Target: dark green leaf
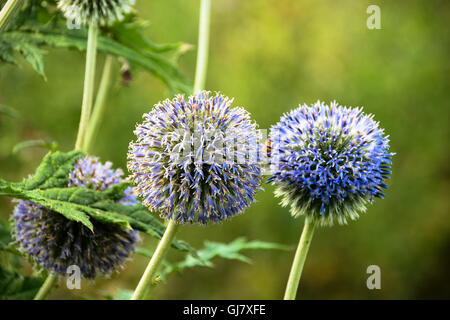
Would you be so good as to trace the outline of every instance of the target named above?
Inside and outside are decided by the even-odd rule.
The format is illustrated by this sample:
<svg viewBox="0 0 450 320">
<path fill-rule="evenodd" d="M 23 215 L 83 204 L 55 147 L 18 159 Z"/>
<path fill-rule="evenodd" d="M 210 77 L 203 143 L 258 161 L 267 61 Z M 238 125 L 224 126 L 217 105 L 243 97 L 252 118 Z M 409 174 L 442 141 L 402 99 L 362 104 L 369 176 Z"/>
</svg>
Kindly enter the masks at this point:
<svg viewBox="0 0 450 320">
<path fill-rule="evenodd" d="M 27 190 L 38 189 L 44 189 L 67 186 L 68 182 L 68 177 L 71 170 L 73 170 L 76 161 L 85 155 L 82 151 L 72 151 L 67 153 L 60 152 L 50 153 L 46 155 L 33 176 L 23 182 L 23 188 Z"/>
<path fill-rule="evenodd" d="M 15 51 L 20 53 L 31 65 L 36 72 L 45 78 L 44 67 L 43 55 L 43 51 L 40 47 L 40 42 L 35 39 L 31 39 L 24 34 L 17 32 L 3 32 L 0 37 L 0 57 L 7 62 L 16 64 L 17 62 L 14 56 L 13 52 Z"/>
<path fill-rule="evenodd" d="M 91 219 L 106 223 L 115 223 L 126 229 L 135 228 L 161 240 L 166 227 L 144 207 L 140 204 L 132 206 L 121 205 L 116 201 L 123 198 L 124 191 L 130 184 L 124 183 L 116 185 L 104 191 L 100 191 L 79 187 L 67 187 L 69 174 L 78 159 L 84 156 L 83 152 L 75 151 L 66 153 L 58 152 L 47 154 L 32 177 L 19 183 L 11 183 L 0 179 L 0 195 L 4 195 L 19 199 L 27 200 L 36 203 L 61 214 L 70 220 L 79 222 L 93 231 L 93 224 Z M 187 243 L 179 240 L 174 240 L 172 246 L 180 250 L 193 251 Z"/>
<path fill-rule="evenodd" d="M 0 222 L 0 251 L 5 251 L 16 256 L 22 256 L 23 254 L 14 246 L 13 241 L 13 240 L 10 229 L 7 226 L 7 225 Z"/>
<path fill-rule="evenodd" d="M 28 1 L 23 10 L 17 16 L 9 30 L 0 34 L 0 60 L 10 63 L 16 63 L 15 52 L 20 53 L 33 67 L 40 75 L 44 76 L 43 51 L 44 46 L 72 48 L 82 51 L 86 51 L 87 41 L 87 33 L 86 29 L 72 30 L 67 28 L 65 19 L 56 8 L 56 1 L 46 1 L 44 6 L 44 1 Z M 147 70 L 164 82 L 173 93 L 191 93 L 192 83 L 176 68 L 176 61 L 180 55 L 188 50 L 190 46 L 182 43 L 168 44 L 156 44 L 145 38 L 142 32 L 144 24 L 139 22 L 134 14 L 130 14 L 124 21 L 120 22 L 109 28 L 102 28 L 98 41 L 98 50 L 108 54 L 126 59 L 130 64 Z"/>
<path fill-rule="evenodd" d="M 8 251 L 9 249 L 9 245 L 12 241 L 12 237 L 11 236 L 10 231 L 7 227 L 0 223 L 0 251 Z"/>
<path fill-rule="evenodd" d="M 42 278 L 34 277 L 26 277 L 21 275 L 17 273 L 0 267 L 0 300 L 27 300 L 32 299 L 36 294 L 44 281 Z"/>
<path fill-rule="evenodd" d="M 152 73 L 166 84 L 172 92 L 176 92 L 187 93 L 191 91 L 191 86 L 189 82 L 163 55 L 147 51 L 143 52 L 131 47 L 128 47 L 107 37 L 100 35 L 98 41 L 97 47 L 99 51 L 118 57 L 122 57 L 132 64 L 136 65 L 143 68 Z M 50 29 L 44 28 L 39 30 L 39 33 L 22 33 L 22 35 L 27 35 L 31 42 L 41 39 L 45 44 L 56 47 L 75 48 L 85 52 L 87 45 L 87 34 L 86 30 Z"/>
</svg>

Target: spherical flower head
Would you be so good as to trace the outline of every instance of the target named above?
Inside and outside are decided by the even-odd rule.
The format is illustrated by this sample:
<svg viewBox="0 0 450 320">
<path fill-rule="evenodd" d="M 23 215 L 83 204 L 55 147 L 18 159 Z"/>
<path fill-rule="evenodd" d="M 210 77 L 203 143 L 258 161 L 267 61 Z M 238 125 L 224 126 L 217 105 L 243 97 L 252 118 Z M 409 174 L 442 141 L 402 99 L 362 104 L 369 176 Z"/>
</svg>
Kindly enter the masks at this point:
<svg viewBox="0 0 450 320">
<path fill-rule="evenodd" d="M 271 169 L 272 175 L 268 180 L 276 187 L 275 195 L 282 198 L 281 203 L 284 207 L 288 205 L 293 216 L 305 215 L 312 219 L 316 219 L 321 225 L 346 224 L 348 219 L 355 220 L 366 210 L 366 204 L 372 201 L 374 197 L 383 198 L 383 188 L 388 188 L 384 181 L 389 178 L 392 153 L 389 153 L 389 140 L 372 115 L 365 115 L 360 108 L 343 107 L 334 102 L 327 105 L 319 101 L 310 107 L 304 105 L 284 115 L 278 123 L 270 129 L 271 157 Z"/>
<path fill-rule="evenodd" d="M 95 23 L 102 26 L 106 25 L 110 25 L 117 21 L 123 20 L 125 14 L 130 12 L 136 0 L 59 0 L 58 7 L 63 13 L 68 20 L 72 20 L 78 22 L 82 25 L 87 25 L 91 23 Z"/>
<path fill-rule="evenodd" d="M 135 183 L 136 189 L 144 204 L 151 210 L 158 210 L 163 218 L 182 223 L 201 223 L 218 222 L 243 212 L 254 200 L 256 192 L 261 188 L 261 168 L 258 162 L 259 153 L 258 144 L 260 133 L 248 112 L 241 108 L 231 108 L 232 100 L 220 94 L 212 95 L 205 90 L 186 99 L 181 95 L 158 103 L 151 112 L 143 115 L 144 121 L 135 128 L 137 140 L 129 145 L 128 168 L 131 173 L 130 179 Z"/>
<path fill-rule="evenodd" d="M 65 275 L 69 266 L 74 265 L 78 266 L 83 277 L 89 279 L 94 278 L 101 274 L 108 275 L 122 265 L 134 250 L 138 237 L 137 231 L 124 229 L 118 225 L 92 220 L 93 232 L 79 222 L 69 220 L 62 215 L 38 204 L 22 200 L 15 200 L 17 204 L 11 219 L 14 227 L 14 237 L 19 246 L 19 250 L 31 257 L 33 261 L 42 267 L 56 274 Z M 68 187 L 83 187 L 98 190 L 105 190 L 123 181 L 121 177 L 123 173 L 120 169 L 116 170 L 111 169 L 111 163 L 102 164 L 95 157 L 85 157 L 77 161 L 74 168 L 70 173 Z M 125 192 L 123 198 L 117 202 L 125 205 L 133 205 L 137 203 L 136 197 L 130 187 Z"/>
</svg>

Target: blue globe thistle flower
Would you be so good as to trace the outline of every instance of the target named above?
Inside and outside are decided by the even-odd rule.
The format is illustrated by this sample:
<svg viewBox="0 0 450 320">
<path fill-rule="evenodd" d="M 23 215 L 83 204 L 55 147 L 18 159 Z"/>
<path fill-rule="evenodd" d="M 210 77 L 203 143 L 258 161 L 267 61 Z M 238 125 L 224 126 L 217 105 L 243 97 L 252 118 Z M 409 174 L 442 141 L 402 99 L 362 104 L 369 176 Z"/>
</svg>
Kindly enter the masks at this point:
<svg viewBox="0 0 450 320">
<path fill-rule="evenodd" d="M 143 115 L 144 121 L 135 128 L 137 140 L 129 145 L 128 168 L 131 173 L 130 179 L 135 183 L 137 191 L 146 206 L 151 210 L 159 210 L 161 217 L 181 223 L 199 223 L 218 222 L 243 212 L 251 203 L 260 187 L 262 177 L 261 168 L 258 162 L 259 156 L 258 142 L 260 135 L 255 123 L 251 121 L 249 113 L 241 108 L 230 108 L 232 100 L 220 94 L 213 96 L 206 90 L 186 99 L 181 95 L 158 103 L 151 112 Z"/>
<path fill-rule="evenodd" d="M 268 181 L 276 186 L 275 195 L 282 198 L 281 202 L 282 206 L 289 206 L 293 216 L 305 215 L 320 222 L 321 225 L 346 224 L 348 219 L 355 220 L 366 210 L 366 204 L 372 201 L 374 197 L 383 198 L 383 188 L 387 188 L 384 180 L 389 178 L 392 153 L 389 153 L 389 140 L 372 115 L 365 115 L 360 108 L 342 107 L 333 101 L 329 106 L 319 101 L 310 107 L 304 105 L 284 115 L 278 123 L 270 129 L 271 155 L 271 176 Z"/>
<path fill-rule="evenodd" d="M 134 0 L 59 0 L 58 7 L 67 19 L 77 21 L 82 25 L 87 25 L 91 22 L 95 22 L 99 25 L 110 25 L 117 21 L 123 20 L 125 14 L 130 12 L 135 2 Z"/>
<path fill-rule="evenodd" d="M 69 266 L 76 265 L 80 268 L 81 274 L 84 278 L 92 279 L 101 274 L 108 275 L 122 265 L 128 258 L 134 250 L 138 237 L 138 232 L 133 230 L 124 230 L 118 225 L 91 220 L 94 227 L 92 231 L 82 224 L 68 219 L 62 215 L 38 204 L 22 200 L 13 200 L 17 203 L 11 218 L 14 229 L 13 234 L 20 251 L 28 255 L 36 263 L 42 267 L 56 274 L 65 275 Z M 121 169 L 113 170 L 109 161 L 102 165 L 96 157 L 85 157 L 77 161 L 74 168 L 70 173 L 68 187 L 76 186 L 99 190 L 104 190 L 124 181 L 120 178 L 123 174 Z M 138 203 L 133 192 L 132 188 L 127 188 L 123 198 L 118 202 L 124 205 L 133 205 Z"/>
</svg>

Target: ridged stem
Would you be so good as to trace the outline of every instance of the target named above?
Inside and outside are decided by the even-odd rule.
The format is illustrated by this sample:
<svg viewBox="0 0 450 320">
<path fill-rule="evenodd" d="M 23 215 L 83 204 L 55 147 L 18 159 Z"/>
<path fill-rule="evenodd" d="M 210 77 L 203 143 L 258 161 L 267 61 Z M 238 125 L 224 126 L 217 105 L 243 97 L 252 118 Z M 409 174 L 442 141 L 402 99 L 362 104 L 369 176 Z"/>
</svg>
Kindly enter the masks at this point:
<svg viewBox="0 0 450 320">
<path fill-rule="evenodd" d="M 166 229 L 164 234 L 159 243 L 152 257 L 133 294 L 131 300 L 142 300 L 145 298 L 145 294 L 152 281 L 168 250 L 175 236 L 177 229 L 178 225 L 174 221 L 170 221 Z"/>
<path fill-rule="evenodd" d="M 112 67 L 114 59 L 110 54 L 106 58 L 104 66 L 101 80 L 94 106 L 87 130 L 84 139 L 83 150 L 89 154 L 94 138 L 97 134 L 101 121 L 103 117 L 106 106 L 105 102 L 108 94 L 111 82 L 111 77 Z"/>
<path fill-rule="evenodd" d="M 23 4 L 23 0 L 9 0 L 3 7 L 1 11 L 0 12 L 0 33 L 6 30 L 8 23 L 9 22 L 11 17 L 13 17 L 16 12 L 21 8 Z"/>
<path fill-rule="evenodd" d="M 308 251 L 314 232 L 315 225 L 315 221 L 307 218 L 306 217 L 304 226 L 299 242 L 289 276 L 284 297 L 284 300 L 295 300 L 303 268 L 307 255 Z"/>
<path fill-rule="evenodd" d="M 46 279 L 43 284 L 34 298 L 34 300 L 45 300 L 48 295 L 53 287 L 56 283 L 58 279 L 58 276 L 52 273 L 49 273 Z"/>
<path fill-rule="evenodd" d="M 77 137 L 75 148 L 77 150 L 83 150 L 84 144 L 84 140 L 86 132 L 88 126 L 92 108 L 94 92 L 95 65 L 96 61 L 97 42 L 98 28 L 95 22 L 91 22 L 89 26 L 87 45 L 84 85 L 83 97 L 81 114 Z"/>
<path fill-rule="evenodd" d="M 209 0 L 201 0 L 200 15 L 199 32 L 198 43 L 198 47 L 195 78 L 194 87 L 194 94 L 195 94 L 204 89 L 206 81 L 207 66 L 208 62 L 209 40 L 211 1 Z"/>
</svg>

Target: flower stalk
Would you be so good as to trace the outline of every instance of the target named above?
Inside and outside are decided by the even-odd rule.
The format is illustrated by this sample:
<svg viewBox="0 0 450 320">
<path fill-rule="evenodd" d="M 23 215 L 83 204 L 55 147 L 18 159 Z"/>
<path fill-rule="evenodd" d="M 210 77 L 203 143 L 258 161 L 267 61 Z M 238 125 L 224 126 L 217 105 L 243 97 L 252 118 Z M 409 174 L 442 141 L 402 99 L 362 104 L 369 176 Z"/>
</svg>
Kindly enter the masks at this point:
<svg viewBox="0 0 450 320">
<path fill-rule="evenodd" d="M 98 27 L 95 22 L 91 22 L 89 26 L 87 48 L 85 73 L 84 86 L 82 107 L 80 120 L 75 148 L 77 150 L 84 150 L 84 142 L 87 128 L 88 128 L 89 121 L 92 109 L 94 92 L 95 68 L 97 47 Z"/>
<path fill-rule="evenodd" d="M 53 287 L 56 283 L 58 279 L 57 275 L 53 273 L 49 273 L 46 279 L 43 284 L 34 298 L 34 300 L 45 300 L 48 295 Z"/>
<path fill-rule="evenodd" d="M 315 226 L 315 220 L 313 219 L 306 218 L 304 226 L 299 242 L 289 276 L 284 297 L 284 300 L 295 300 L 301 276 L 303 268 L 314 232 Z"/>
<path fill-rule="evenodd" d="M 97 49 L 98 27 L 95 22 L 91 22 L 89 26 L 86 59 L 85 73 L 83 97 L 79 127 L 77 135 L 77 139 L 75 145 L 75 149 L 78 150 L 87 151 L 84 143 L 86 132 L 88 128 L 89 120 L 92 108 L 94 92 L 95 69 Z M 57 280 L 57 275 L 50 273 L 34 299 L 37 300 L 45 300 Z M 88 143 L 87 147 L 89 147 Z"/>
<path fill-rule="evenodd" d="M 134 300 L 144 300 L 147 289 L 150 285 L 158 269 L 162 262 L 164 257 L 172 242 L 175 236 L 178 226 L 175 221 L 170 221 L 163 236 L 160 241 L 157 248 L 154 253 L 138 285 L 135 290 L 131 299 Z"/>
<path fill-rule="evenodd" d="M 24 0 L 9 0 L 3 7 L 0 13 L 0 33 L 6 30 L 8 23 L 10 20 L 18 10 L 22 7 L 23 1 Z"/>
<path fill-rule="evenodd" d="M 98 131 L 101 121 L 103 117 L 106 105 L 106 98 L 108 94 L 111 83 L 111 79 L 112 67 L 114 59 L 110 54 L 106 58 L 104 66 L 101 80 L 94 106 L 87 130 L 84 139 L 83 150 L 88 153 L 89 153 L 92 146 L 92 143 Z"/>
<path fill-rule="evenodd" d="M 198 50 L 196 66 L 194 90 L 194 95 L 205 88 L 207 68 L 208 61 L 209 39 L 210 22 L 211 0 L 201 0 L 200 16 L 199 31 L 198 46 Z"/>
</svg>

